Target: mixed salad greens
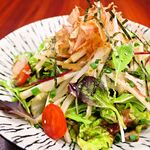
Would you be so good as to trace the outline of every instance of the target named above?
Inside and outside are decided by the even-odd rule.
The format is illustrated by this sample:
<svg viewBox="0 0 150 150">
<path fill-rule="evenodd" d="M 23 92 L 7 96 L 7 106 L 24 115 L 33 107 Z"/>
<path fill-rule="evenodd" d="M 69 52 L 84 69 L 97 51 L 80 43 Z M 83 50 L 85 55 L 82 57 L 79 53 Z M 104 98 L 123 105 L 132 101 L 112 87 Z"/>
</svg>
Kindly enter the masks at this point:
<svg viewBox="0 0 150 150">
<path fill-rule="evenodd" d="M 92 3 L 89 1 L 89 7 L 85 12 L 81 8 L 75 7 L 68 17 L 68 25 L 63 25 L 62 29 L 57 32 L 54 36 L 45 38 L 36 53 L 28 52 L 24 53 L 16 57 L 12 69 L 12 79 L 10 82 L 6 81 L 0 81 L 0 85 L 13 93 L 12 102 L 0 101 L 0 109 L 6 112 L 15 114 L 27 120 L 37 128 L 43 128 L 44 132 L 50 137 L 56 140 L 62 138 L 67 142 L 75 142 L 84 150 L 105 150 L 110 148 L 113 143 L 129 141 L 138 141 L 140 132 L 150 126 L 150 47 L 149 43 L 143 40 L 141 35 L 137 35 L 124 27 L 124 23 L 128 20 L 122 18 L 121 14 L 115 11 L 116 6 L 112 3 L 107 7 L 103 7 L 100 1 Z"/>
</svg>

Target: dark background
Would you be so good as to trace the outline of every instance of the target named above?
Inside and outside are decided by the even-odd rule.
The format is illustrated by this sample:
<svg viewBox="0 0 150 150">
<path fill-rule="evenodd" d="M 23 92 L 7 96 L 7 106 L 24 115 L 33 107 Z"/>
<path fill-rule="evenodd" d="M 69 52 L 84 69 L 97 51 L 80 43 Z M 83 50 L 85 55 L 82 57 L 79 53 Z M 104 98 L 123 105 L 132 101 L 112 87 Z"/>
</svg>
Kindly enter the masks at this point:
<svg viewBox="0 0 150 150">
<path fill-rule="evenodd" d="M 40 19 L 56 16 L 60 15 L 69 14 L 75 5 L 80 6 L 85 9 L 88 5 L 86 0 L 0 0 L 0 39 L 9 33 L 18 28 L 24 25 Z M 122 11 L 124 16 L 132 20 L 150 27 L 150 18 L 149 20 L 150 12 L 150 0 L 102 0 L 100 1 L 105 5 L 106 5 L 111 2 L 114 1 L 115 3 L 118 7 L 118 9 Z"/>
<path fill-rule="evenodd" d="M 74 6 L 76 5 L 81 7 L 85 9 L 88 5 L 86 1 L 87 0 L 0 0 L 0 39 L 7 35 L 9 33 L 22 26 L 35 21 L 45 18 L 56 16 L 69 14 Z M 118 6 L 118 10 L 122 11 L 123 12 L 123 16 L 133 21 L 140 23 L 149 27 L 150 27 L 150 0 L 101 0 L 101 2 L 105 5 L 113 1 Z M 20 149 L 0 137 L 0 150 L 9 150 L 11 149 L 13 150 Z"/>
</svg>

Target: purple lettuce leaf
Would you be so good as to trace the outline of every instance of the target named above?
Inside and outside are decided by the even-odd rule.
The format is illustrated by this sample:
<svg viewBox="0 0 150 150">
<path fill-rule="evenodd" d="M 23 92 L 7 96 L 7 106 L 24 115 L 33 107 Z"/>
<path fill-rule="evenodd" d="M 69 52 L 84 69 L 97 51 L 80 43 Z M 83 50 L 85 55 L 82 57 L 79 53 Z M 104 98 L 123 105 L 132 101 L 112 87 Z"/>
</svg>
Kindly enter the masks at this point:
<svg viewBox="0 0 150 150">
<path fill-rule="evenodd" d="M 18 101 L 14 102 L 4 101 L 0 100 L 0 110 L 4 111 L 4 112 L 9 114 L 13 114 L 22 118 L 24 118 L 24 119 L 29 121 L 30 123 L 35 124 L 36 124 L 36 120 L 30 115 L 28 114 L 22 106 L 20 102 Z"/>
</svg>

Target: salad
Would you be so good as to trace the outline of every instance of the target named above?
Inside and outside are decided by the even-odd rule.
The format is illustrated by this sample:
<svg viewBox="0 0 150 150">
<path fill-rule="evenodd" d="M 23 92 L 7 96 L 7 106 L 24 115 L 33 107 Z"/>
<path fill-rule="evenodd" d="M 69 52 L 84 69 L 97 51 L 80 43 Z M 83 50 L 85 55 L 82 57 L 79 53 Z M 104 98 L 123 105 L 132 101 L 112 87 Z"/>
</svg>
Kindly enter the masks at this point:
<svg viewBox="0 0 150 150">
<path fill-rule="evenodd" d="M 141 131 L 150 125 L 150 44 L 142 39 L 142 35 L 137 35 L 123 26 L 127 20 L 121 17 L 121 13 L 116 11 L 116 7 L 112 2 L 109 6 L 105 7 L 98 1 L 91 3 L 89 0 L 89 7 L 86 11 L 76 6 L 68 17 L 68 25 L 63 25 L 61 29 L 54 36 L 46 37 L 35 53 L 31 52 L 26 52 L 15 57 L 12 69 L 12 77 L 10 81 L 0 81 L 0 85 L 13 93 L 12 102 L 4 101 L 0 101 L 0 109 L 7 113 L 18 115 L 28 121 L 36 128 L 42 128 L 49 137 L 56 140 L 63 138 L 68 143 L 73 142 L 77 143 L 82 150 L 109 150 L 113 143 L 129 141 L 133 142 L 138 141 Z"/>
</svg>

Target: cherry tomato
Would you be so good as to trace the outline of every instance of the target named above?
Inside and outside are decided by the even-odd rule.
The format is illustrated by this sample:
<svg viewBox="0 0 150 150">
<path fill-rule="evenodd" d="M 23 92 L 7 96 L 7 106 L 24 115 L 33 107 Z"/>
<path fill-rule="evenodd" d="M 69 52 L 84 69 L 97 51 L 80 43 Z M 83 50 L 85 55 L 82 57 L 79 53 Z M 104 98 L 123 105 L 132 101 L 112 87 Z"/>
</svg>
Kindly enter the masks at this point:
<svg viewBox="0 0 150 150">
<path fill-rule="evenodd" d="M 42 114 L 42 125 L 45 133 L 51 138 L 57 140 L 63 137 L 67 129 L 67 126 L 65 117 L 61 109 L 57 105 L 53 104 L 50 104 L 46 106 Z"/>
<path fill-rule="evenodd" d="M 24 84 L 30 76 L 31 70 L 29 64 L 26 64 L 22 70 L 20 72 L 15 79 L 15 82 L 16 86 L 20 86 Z"/>
</svg>

